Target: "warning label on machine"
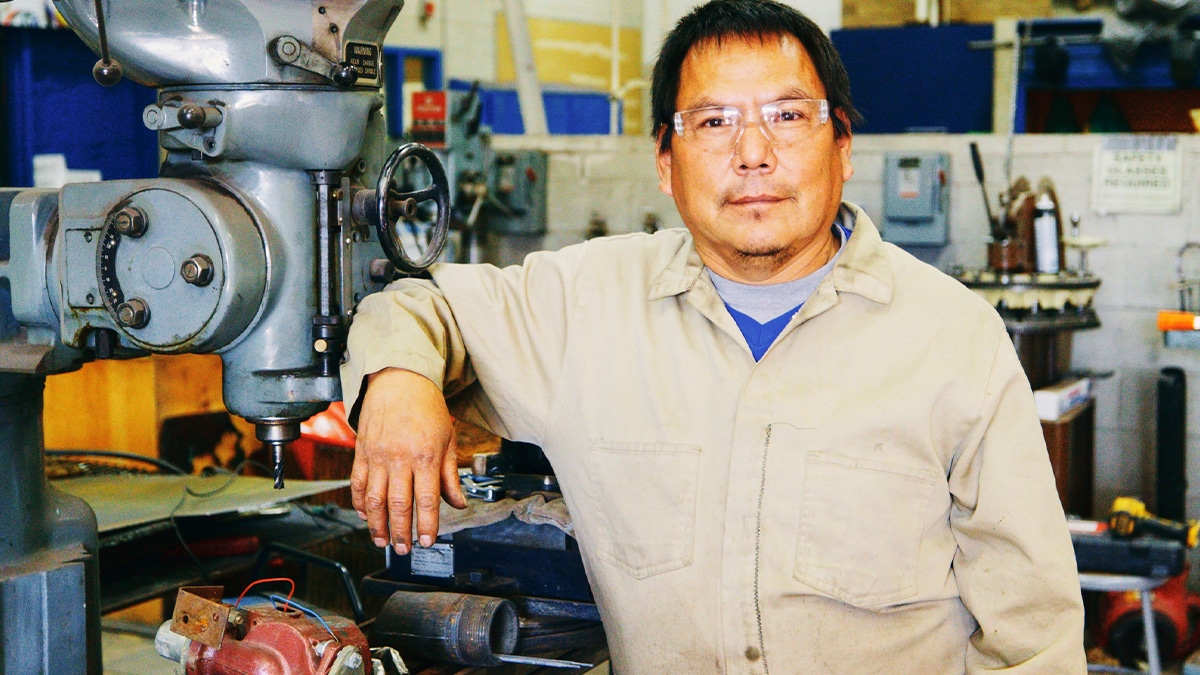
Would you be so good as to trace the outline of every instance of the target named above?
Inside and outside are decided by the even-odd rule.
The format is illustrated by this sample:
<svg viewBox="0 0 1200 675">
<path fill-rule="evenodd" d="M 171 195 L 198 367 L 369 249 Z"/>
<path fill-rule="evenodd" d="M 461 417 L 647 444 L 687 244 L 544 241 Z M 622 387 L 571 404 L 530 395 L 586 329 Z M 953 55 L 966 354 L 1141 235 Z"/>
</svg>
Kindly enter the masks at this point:
<svg viewBox="0 0 1200 675">
<path fill-rule="evenodd" d="M 362 84 L 366 81 L 377 82 L 379 78 L 379 47 L 373 44 L 354 42 L 347 42 L 345 50 L 345 62 L 356 68 L 358 75 L 358 83 Z"/>
</svg>

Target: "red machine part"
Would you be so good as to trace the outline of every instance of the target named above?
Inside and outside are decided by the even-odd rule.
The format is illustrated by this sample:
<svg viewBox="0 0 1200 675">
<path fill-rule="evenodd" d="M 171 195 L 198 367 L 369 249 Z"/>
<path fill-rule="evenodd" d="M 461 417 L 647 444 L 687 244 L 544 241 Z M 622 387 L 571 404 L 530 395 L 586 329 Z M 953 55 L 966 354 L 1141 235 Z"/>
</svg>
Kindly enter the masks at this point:
<svg viewBox="0 0 1200 675">
<path fill-rule="evenodd" d="M 343 402 L 333 402 L 327 410 L 312 417 L 301 424 L 301 437 L 292 442 L 291 453 L 300 472 L 299 478 L 310 480 L 316 479 L 315 469 L 318 449 L 317 445 L 330 445 L 353 449 L 355 447 L 356 435 L 348 423 Z"/>
<path fill-rule="evenodd" d="M 243 639 L 235 639 L 231 631 L 227 632 L 219 647 L 215 648 L 193 641 L 190 645 L 185 663 L 187 675 L 329 675 L 343 650 L 356 646 L 358 658 L 347 663 L 348 654 L 343 657 L 339 672 L 361 674 L 370 672 L 370 654 L 366 638 L 354 623 L 345 618 L 333 616 L 323 618 L 330 629 L 296 610 L 257 609 L 248 610 L 247 622 L 249 627 Z"/>
<path fill-rule="evenodd" d="M 1183 659 L 1200 647 L 1200 595 L 1188 593 L 1186 586 L 1187 569 L 1152 592 L 1152 606 L 1159 649 L 1163 659 Z M 1144 633 L 1139 592 L 1134 591 L 1106 593 L 1104 597 L 1097 632 L 1097 643 L 1124 664 L 1129 665 L 1145 658 Z"/>
</svg>

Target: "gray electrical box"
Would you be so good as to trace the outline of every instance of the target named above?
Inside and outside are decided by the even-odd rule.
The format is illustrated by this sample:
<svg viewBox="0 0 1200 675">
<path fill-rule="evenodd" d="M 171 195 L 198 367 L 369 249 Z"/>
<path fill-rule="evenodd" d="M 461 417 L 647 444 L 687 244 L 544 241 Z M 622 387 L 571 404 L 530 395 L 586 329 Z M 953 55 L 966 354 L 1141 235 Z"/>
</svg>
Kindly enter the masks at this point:
<svg viewBox="0 0 1200 675">
<path fill-rule="evenodd" d="M 945 153 L 923 152 L 887 153 L 885 160 L 882 236 L 884 240 L 903 246 L 943 246 L 948 243 L 949 155 Z"/>
<path fill-rule="evenodd" d="M 493 209 L 489 211 L 487 226 L 490 232 L 505 235 L 543 235 L 547 229 L 548 167 L 548 154 L 542 151 L 530 150 L 502 151 L 496 154 L 489 180 L 489 191 L 494 198 Z"/>
</svg>

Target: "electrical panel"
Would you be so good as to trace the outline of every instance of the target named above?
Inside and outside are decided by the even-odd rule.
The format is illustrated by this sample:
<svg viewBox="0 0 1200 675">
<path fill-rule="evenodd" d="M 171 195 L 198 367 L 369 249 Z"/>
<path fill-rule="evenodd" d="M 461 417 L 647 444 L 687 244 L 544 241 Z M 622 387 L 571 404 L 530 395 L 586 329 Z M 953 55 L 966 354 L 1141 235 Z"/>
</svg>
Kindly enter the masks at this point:
<svg viewBox="0 0 1200 675">
<path fill-rule="evenodd" d="M 882 235 L 884 240 L 903 246 L 945 246 L 948 242 L 948 220 L 949 200 L 948 180 L 950 157 L 945 153 L 925 152 L 887 153 L 885 160 Z"/>
<path fill-rule="evenodd" d="M 503 235 L 542 235 L 547 231 L 548 165 L 548 154 L 542 151 L 530 150 L 500 151 L 495 156 L 490 177 L 489 192 L 494 198 L 488 217 L 488 231 Z"/>
</svg>

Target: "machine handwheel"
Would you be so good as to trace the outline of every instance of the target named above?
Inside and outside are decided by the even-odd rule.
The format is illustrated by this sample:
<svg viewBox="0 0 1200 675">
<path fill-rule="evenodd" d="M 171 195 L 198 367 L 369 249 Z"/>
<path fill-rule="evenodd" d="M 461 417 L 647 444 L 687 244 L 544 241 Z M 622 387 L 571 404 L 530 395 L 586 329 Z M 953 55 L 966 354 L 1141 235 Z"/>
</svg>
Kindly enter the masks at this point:
<svg viewBox="0 0 1200 675">
<path fill-rule="evenodd" d="M 431 265 L 442 252 L 447 239 L 450 216 L 448 182 L 445 171 L 435 154 L 429 148 L 417 143 L 410 143 L 400 147 L 390 155 L 381 171 L 376 191 L 376 225 L 381 245 L 388 258 L 401 273 L 408 274 L 417 274 Z M 416 214 L 418 204 L 429 200 L 437 201 L 437 213 L 427 246 L 421 256 L 415 260 L 408 256 L 394 227 L 399 218 L 412 219 Z M 401 163 L 410 158 L 417 159 L 425 166 L 432 178 L 432 185 L 410 192 L 399 192 L 393 185 L 396 172 Z"/>
</svg>

